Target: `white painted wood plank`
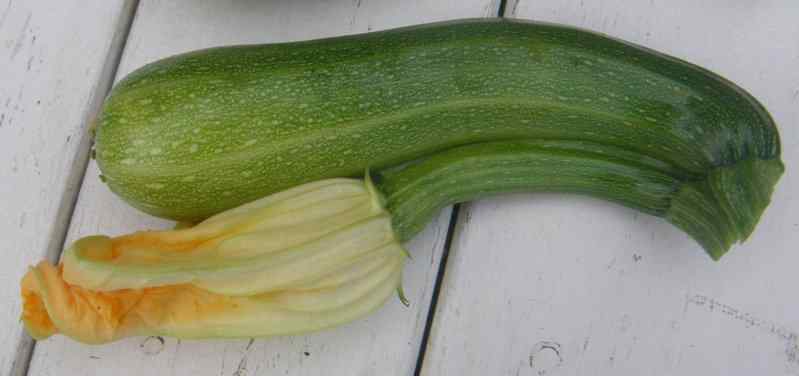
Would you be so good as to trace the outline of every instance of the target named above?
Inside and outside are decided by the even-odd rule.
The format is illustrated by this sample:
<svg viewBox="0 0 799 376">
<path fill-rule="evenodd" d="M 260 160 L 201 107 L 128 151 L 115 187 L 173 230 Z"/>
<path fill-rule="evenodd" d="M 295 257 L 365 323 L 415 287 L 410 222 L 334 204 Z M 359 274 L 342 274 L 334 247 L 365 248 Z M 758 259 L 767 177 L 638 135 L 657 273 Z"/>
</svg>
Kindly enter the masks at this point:
<svg viewBox="0 0 799 376">
<path fill-rule="evenodd" d="M 114 43 L 115 32 L 125 9 L 123 1 L 9 1 L 0 1 L 0 122 L 0 239 L 3 261 L 0 265 L 0 299 L 5 302 L 0 307 L 0 370 L 4 374 L 24 369 L 32 342 L 24 334 L 18 318 L 20 313 L 19 282 L 27 267 L 60 247 L 83 170 L 89 146 L 89 139 L 86 135 L 87 123 L 104 96 L 103 88 L 111 82 L 107 58 L 119 46 Z"/>
<path fill-rule="evenodd" d="M 556 194 L 517 195 L 482 201 L 462 207 L 446 271 L 422 375 L 799 375 L 797 337 L 799 330 L 799 301 L 796 297 L 799 233 L 799 176 L 792 170 L 799 162 L 799 21 L 799 3 L 792 1 L 661 0 L 645 1 L 523 0 L 506 8 L 517 17 L 570 24 L 596 30 L 678 56 L 714 70 L 746 88 L 766 105 L 780 126 L 786 172 L 758 228 L 748 242 L 735 248 L 718 263 L 713 263 L 693 241 L 663 221 L 596 200 Z"/>
<path fill-rule="evenodd" d="M 448 209 L 408 247 L 414 257 L 406 267 L 403 285 L 412 305 L 406 309 L 395 298 L 373 316 L 346 326 L 312 335 L 250 341 L 177 341 L 173 339 L 136 338 L 101 347 L 83 345 L 61 337 L 38 343 L 30 368 L 30 375 L 131 375 L 154 374 L 185 375 L 264 375 L 281 374 L 304 375 L 336 375 L 413 374 L 449 219 Z M 239 1 L 183 1 L 141 1 L 119 72 L 125 74 L 144 64 L 172 54 L 218 45 L 286 41 L 355 33 L 447 19 L 496 15 L 499 2 L 488 0 L 419 0 L 400 2 L 381 0 L 245 2 Z M 140 229 L 166 227 L 172 224 L 138 213 L 110 193 L 98 179 L 96 165 L 92 162 L 86 176 L 69 235 L 69 240 L 95 233 L 118 234 Z"/>
</svg>

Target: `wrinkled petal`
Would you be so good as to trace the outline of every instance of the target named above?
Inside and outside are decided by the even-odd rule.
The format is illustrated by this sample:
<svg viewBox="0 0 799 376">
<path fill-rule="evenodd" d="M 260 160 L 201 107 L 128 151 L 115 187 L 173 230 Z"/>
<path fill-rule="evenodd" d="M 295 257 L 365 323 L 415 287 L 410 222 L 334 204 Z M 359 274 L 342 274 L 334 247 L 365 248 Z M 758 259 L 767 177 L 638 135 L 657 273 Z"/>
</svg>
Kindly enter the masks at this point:
<svg viewBox="0 0 799 376">
<path fill-rule="evenodd" d="M 397 251 L 375 272 L 336 287 L 299 291 L 284 291 L 244 297 L 235 297 L 215 294 L 188 284 L 109 292 L 91 291 L 66 283 L 57 267 L 43 261 L 26 275 L 22 293 L 25 298 L 23 321 L 28 332 L 36 339 L 43 339 L 60 332 L 78 341 L 93 344 L 109 342 L 130 336 L 145 335 L 159 335 L 183 338 L 243 338 L 304 333 L 322 329 L 348 322 L 372 312 L 393 294 L 400 282 L 404 255 Z"/>
<path fill-rule="evenodd" d="M 86 343 L 102 343 L 137 335 L 164 335 L 185 338 L 221 338 L 254 337 L 300 333 L 317 330 L 354 320 L 379 307 L 399 286 L 405 253 L 394 234 L 390 217 L 368 182 L 350 179 L 332 179 L 304 185 L 264 198 L 220 214 L 188 229 L 141 232 L 118 237 L 92 236 L 78 240 L 65 253 L 60 266 L 42 262 L 28 272 L 22 281 L 23 321 L 30 334 L 38 339 L 61 333 Z"/>
<path fill-rule="evenodd" d="M 182 230 L 140 232 L 115 238 L 100 236 L 86 237 L 74 243 L 63 255 L 64 279 L 71 284 L 98 291 L 111 291 L 128 288 L 134 289 L 174 284 L 191 284 L 216 293 L 231 295 L 251 295 L 280 289 L 293 284 L 318 278 L 350 264 L 353 259 L 396 242 L 388 214 L 363 181 L 351 179 L 330 179 L 298 186 L 210 218 L 191 228 Z"/>
</svg>

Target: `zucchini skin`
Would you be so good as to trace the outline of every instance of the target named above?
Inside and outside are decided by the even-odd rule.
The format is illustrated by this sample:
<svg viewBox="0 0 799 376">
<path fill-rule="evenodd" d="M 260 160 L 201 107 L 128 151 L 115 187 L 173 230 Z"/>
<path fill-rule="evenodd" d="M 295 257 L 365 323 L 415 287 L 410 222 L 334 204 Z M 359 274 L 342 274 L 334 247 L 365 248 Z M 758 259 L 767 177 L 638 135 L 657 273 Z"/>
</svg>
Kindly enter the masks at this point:
<svg viewBox="0 0 799 376">
<path fill-rule="evenodd" d="M 294 43 L 225 47 L 188 53 L 158 61 L 133 72 L 114 88 L 100 115 L 96 138 L 97 161 L 109 187 L 133 206 L 154 215 L 184 221 L 194 221 L 298 184 L 326 178 L 358 175 L 368 168 L 378 170 L 458 146 L 484 142 L 522 139 L 583 141 L 615 148 L 655 161 L 660 171 L 680 181 L 702 181 L 722 167 L 734 168 L 745 161 L 775 160 L 781 173 L 779 133 L 764 108 L 740 87 L 700 67 L 639 47 L 594 33 L 563 26 L 502 19 L 481 19 L 439 23 L 365 34 Z"/>
<path fill-rule="evenodd" d="M 374 180 L 386 203 L 386 208 L 392 215 L 392 224 L 398 238 L 403 241 L 408 240 L 421 230 L 444 206 L 489 196 L 515 192 L 564 192 L 587 195 L 611 201 L 664 219 L 681 229 L 697 241 L 713 260 L 718 260 L 737 242 L 745 240 L 751 233 L 770 200 L 773 188 L 785 169 L 779 160 L 746 159 L 734 165 L 714 168 L 709 174 L 700 178 L 679 178 L 665 171 L 658 163 L 617 147 L 581 141 L 559 140 L 520 140 L 479 143 L 452 148 L 375 174 Z"/>
</svg>

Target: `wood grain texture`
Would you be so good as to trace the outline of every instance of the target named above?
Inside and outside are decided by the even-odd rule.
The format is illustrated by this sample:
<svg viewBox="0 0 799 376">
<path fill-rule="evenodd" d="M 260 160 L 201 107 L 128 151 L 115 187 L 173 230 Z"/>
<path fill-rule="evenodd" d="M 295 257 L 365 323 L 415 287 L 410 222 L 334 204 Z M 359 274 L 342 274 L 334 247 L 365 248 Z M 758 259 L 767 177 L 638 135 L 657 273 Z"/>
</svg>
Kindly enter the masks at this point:
<svg viewBox="0 0 799 376">
<path fill-rule="evenodd" d="M 567 24 L 602 32 L 671 54 L 716 71 L 747 89 L 765 104 L 780 127 L 786 171 L 754 235 L 744 244 L 733 248 L 719 263 L 712 262 L 695 242 L 663 221 L 600 201 L 560 194 L 522 194 L 475 202 L 461 208 L 421 374 L 425 375 L 799 375 L 799 303 L 795 292 L 799 237 L 799 178 L 791 170 L 799 161 L 799 38 L 799 4 L 794 1 L 645 1 L 524 0 L 507 4 L 506 15 Z"/>
<path fill-rule="evenodd" d="M 372 375 L 376 374 L 409 375 L 413 373 L 449 221 L 449 210 L 445 210 L 438 219 L 410 244 L 409 249 L 413 257 L 405 268 L 404 289 L 412 304 L 407 309 L 394 299 L 372 316 L 343 327 L 312 335 L 248 341 L 179 341 L 167 338 L 135 338 L 100 347 L 85 346 L 59 336 L 38 343 L 30 367 L 30 375 L 131 375 L 154 374 L 177 375 Z M 118 78 L 147 63 L 172 54 L 218 45 L 288 41 L 355 33 L 454 18 L 489 16 L 497 14 L 498 2 L 487 0 L 417 0 L 398 3 L 390 0 L 304 1 L 141 1 L 119 70 Z M 165 228 L 172 224 L 139 213 L 114 196 L 99 180 L 96 164 L 90 163 L 69 233 L 69 241 L 85 235 L 100 233 L 114 235 L 146 228 Z"/>
<path fill-rule="evenodd" d="M 108 59 L 119 50 L 117 29 L 126 14 L 125 1 L 29 1 L 25 2 L 8 0 L 0 3 L 0 125 L 0 246 L 4 257 L 0 272 L 0 296 L 5 302 L 0 311 L 0 373 L 16 374 L 24 371 L 32 343 L 19 324 L 20 305 L 19 281 L 29 265 L 45 257 L 55 256 L 61 245 L 84 169 L 89 146 L 88 123 L 99 106 L 111 81 L 113 64 L 108 64 Z"/>
</svg>

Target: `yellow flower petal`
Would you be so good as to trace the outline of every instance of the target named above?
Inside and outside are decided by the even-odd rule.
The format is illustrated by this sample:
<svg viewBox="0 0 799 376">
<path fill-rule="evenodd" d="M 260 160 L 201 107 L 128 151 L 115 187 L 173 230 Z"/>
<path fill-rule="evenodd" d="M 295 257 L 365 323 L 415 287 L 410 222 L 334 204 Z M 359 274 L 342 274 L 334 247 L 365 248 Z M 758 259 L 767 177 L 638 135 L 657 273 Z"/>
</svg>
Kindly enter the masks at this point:
<svg viewBox="0 0 799 376">
<path fill-rule="evenodd" d="M 347 322 L 364 315 L 379 307 L 399 286 L 405 253 L 394 234 L 389 216 L 375 192 L 364 181 L 349 179 L 331 179 L 297 187 L 220 214 L 190 228 L 136 233 L 119 237 L 91 236 L 76 241 L 64 254 L 62 264 L 57 267 L 44 262 L 31 269 L 22 281 L 23 320 L 28 331 L 36 338 L 41 339 L 60 332 L 82 342 L 103 343 L 134 335 L 166 335 L 184 338 L 220 338 L 255 337 L 308 332 Z"/>
</svg>

